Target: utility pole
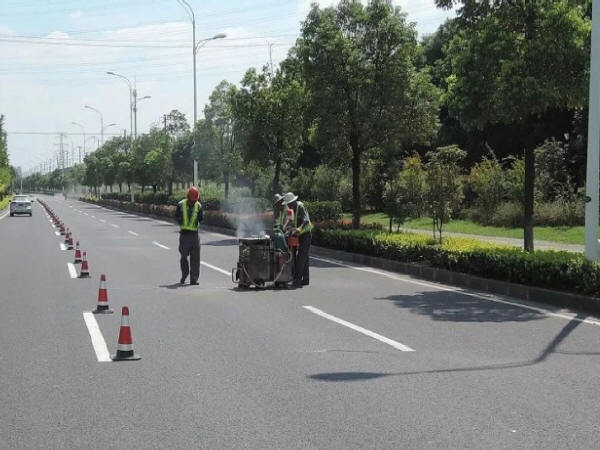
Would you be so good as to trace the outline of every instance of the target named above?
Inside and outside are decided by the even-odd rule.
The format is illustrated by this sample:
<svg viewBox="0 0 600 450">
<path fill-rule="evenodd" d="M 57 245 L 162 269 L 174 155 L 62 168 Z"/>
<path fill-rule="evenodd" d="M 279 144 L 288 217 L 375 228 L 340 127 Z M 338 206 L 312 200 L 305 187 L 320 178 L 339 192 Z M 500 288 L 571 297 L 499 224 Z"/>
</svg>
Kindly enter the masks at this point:
<svg viewBox="0 0 600 450">
<path fill-rule="evenodd" d="M 593 0 L 592 11 L 592 26 L 591 49 L 589 105 L 587 162 L 586 187 L 585 228 L 585 258 L 591 261 L 598 261 L 599 255 L 598 230 L 599 220 L 599 203 L 600 187 L 599 182 L 600 160 L 600 35 L 600 0 Z"/>
</svg>

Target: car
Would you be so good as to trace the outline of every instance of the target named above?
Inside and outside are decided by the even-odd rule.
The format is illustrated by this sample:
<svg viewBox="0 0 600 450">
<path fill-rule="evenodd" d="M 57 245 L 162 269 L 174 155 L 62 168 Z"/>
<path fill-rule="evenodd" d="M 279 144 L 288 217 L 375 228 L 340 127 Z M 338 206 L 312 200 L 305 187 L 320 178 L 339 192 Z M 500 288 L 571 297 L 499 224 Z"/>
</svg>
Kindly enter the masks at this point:
<svg viewBox="0 0 600 450">
<path fill-rule="evenodd" d="M 27 195 L 15 195 L 12 200 L 10 204 L 10 216 L 12 217 L 16 214 L 28 214 L 31 218 L 32 214 L 32 203 L 30 199 Z"/>
</svg>

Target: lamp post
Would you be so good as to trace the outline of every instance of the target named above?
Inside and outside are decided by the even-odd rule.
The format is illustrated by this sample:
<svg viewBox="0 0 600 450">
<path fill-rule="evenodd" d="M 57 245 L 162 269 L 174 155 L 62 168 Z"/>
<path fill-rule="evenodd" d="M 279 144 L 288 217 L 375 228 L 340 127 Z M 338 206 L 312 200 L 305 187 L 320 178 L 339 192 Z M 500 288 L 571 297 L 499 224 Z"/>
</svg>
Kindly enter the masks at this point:
<svg viewBox="0 0 600 450">
<path fill-rule="evenodd" d="M 137 99 L 137 93 L 136 89 L 133 90 L 134 98 L 133 108 L 134 114 L 134 137 L 137 138 L 137 105 L 138 101 L 140 101 L 151 98 L 151 96 L 146 96 L 142 97 L 139 99 Z"/>
<path fill-rule="evenodd" d="M 196 54 L 198 49 L 206 44 L 208 41 L 218 39 L 224 38 L 227 36 L 222 33 L 216 35 L 211 38 L 201 40 L 196 43 L 196 36 L 195 15 L 193 9 L 187 1 L 188 0 L 177 0 L 180 5 L 184 8 L 192 24 L 192 42 L 193 64 L 193 79 L 194 101 L 194 121 L 192 127 L 193 130 L 197 121 L 197 99 L 196 76 Z M 194 181 L 194 185 L 198 186 L 198 168 L 197 161 L 195 158 L 193 162 Z"/>
<path fill-rule="evenodd" d="M 585 229 L 585 258 L 591 261 L 598 261 L 599 255 L 598 230 L 599 220 L 599 193 L 600 147 L 600 44 L 600 0 L 593 0 L 592 11 L 592 26 L 591 49 L 589 103 L 588 136 L 586 186 Z"/>
<path fill-rule="evenodd" d="M 110 124 L 109 124 L 103 127 L 102 131 L 103 131 L 108 128 L 114 126 L 118 125 L 116 123 L 112 123 Z"/>
<path fill-rule="evenodd" d="M 133 102 L 132 98 L 133 99 L 135 94 L 135 90 L 132 87 L 130 80 L 126 77 L 120 74 L 115 73 L 111 71 L 108 71 L 107 74 L 118 77 L 124 80 L 127 84 L 129 88 L 129 101 L 130 123 L 130 136 L 133 132 L 133 117 L 132 117 L 134 109 Z"/>
<path fill-rule="evenodd" d="M 84 107 L 91 110 L 95 111 L 100 116 L 101 130 L 101 146 L 103 143 L 103 129 L 104 131 L 103 118 L 102 113 L 98 110 L 88 105 L 85 105 Z"/>
<path fill-rule="evenodd" d="M 72 122 L 72 124 L 77 126 L 81 128 L 82 129 L 83 137 L 83 147 L 84 157 L 86 152 L 85 148 L 86 138 L 85 128 L 80 124 L 76 122 Z M 79 158 L 79 163 L 81 163 L 81 158 Z"/>
</svg>

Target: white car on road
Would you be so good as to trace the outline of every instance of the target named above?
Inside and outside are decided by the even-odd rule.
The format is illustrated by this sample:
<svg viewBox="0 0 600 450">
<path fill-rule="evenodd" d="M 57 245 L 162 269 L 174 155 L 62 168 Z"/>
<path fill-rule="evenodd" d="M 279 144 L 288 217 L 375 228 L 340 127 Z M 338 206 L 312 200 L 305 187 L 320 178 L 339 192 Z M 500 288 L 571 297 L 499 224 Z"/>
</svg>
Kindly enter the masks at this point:
<svg viewBox="0 0 600 450">
<path fill-rule="evenodd" d="M 31 218 L 32 214 L 32 203 L 30 199 L 27 195 L 15 195 L 10 204 L 10 215 L 11 217 L 17 214 L 28 214 Z"/>
</svg>

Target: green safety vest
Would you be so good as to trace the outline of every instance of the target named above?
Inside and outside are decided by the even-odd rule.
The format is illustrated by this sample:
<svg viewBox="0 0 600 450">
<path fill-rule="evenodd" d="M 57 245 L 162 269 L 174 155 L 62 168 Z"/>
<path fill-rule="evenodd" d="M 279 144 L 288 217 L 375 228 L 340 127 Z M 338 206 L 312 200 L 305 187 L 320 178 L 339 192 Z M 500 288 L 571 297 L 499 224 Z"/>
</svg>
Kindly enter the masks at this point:
<svg viewBox="0 0 600 450">
<path fill-rule="evenodd" d="M 198 201 L 195 202 L 193 206 L 192 216 L 188 218 L 188 203 L 187 199 L 182 201 L 182 205 L 183 221 L 181 225 L 181 230 L 194 231 L 198 231 L 198 216 L 200 208 L 200 205 Z"/>
<path fill-rule="evenodd" d="M 294 214 L 294 227 L 297 228 L 297 222 L 298 212 L 301 208 L 304 212 L 304 216 L 306 220 L 307 221 L 303 227 L 299 229 L 299 231 L 301 235 L 311 231 L 313 228 L 308 212 L 302 202 L 297 202 L 297 206 L 296 210 Z"/>
<path fill-rule="evenodd" d="M 282 230 L 283 230 L 283 228 L 287 218 L 287 207 L 288 206 L 284 205 L 281 211 L 277 220 L 277 223 Z"/>
</svg>

